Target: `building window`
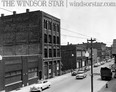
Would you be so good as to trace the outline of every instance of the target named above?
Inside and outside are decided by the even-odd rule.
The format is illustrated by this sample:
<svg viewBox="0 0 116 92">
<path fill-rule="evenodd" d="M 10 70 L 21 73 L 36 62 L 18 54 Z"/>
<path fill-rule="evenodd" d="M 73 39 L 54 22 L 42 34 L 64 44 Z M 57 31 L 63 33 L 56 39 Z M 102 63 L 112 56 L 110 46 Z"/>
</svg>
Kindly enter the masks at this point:
<svg viewBox="0 0 116 92">
<path fill-rule="evenodd" d="M 81 57 L 82 55 L 81 56 L 81 51 L 76 51 L 77 55 L 77 57 Z"/>
<path fill-rule="evenodd" d="M 18 71 L 14 71 L 5 73 L 5 77 L 10 77 L 14 76 L 21 75 L 21 70 L 16 70 Z"/>
<path fill-rule="evenodd" d="M 5 85 L 10 84 L 16 82 L 21 81 L 21 72 L 22 74 L 21 70 L 17 70 L 17 71 L 6 72 L 5 75 Z"/>
<path fill-rule="evenodd" d="M 54 49 L 53 52 L 54 57 L 56 57 L 56 49 Z"/>
<path fill-rule="evenodd" d="M 48 24 L 48 29 L 51 30 L 52 30 L 52 22 L 49 21 Z"/>
<path fill-rule="evenodd" d="M 57 24 L 53 23 L 53 31 L 56 31 L 56 25 Z"/>
<path fill-rule="evenodd" d="M 37 68 L 30 68 L 28 71 L 28 79 L 35 78 L 37 77 Z"/>
<path fill-rule="evenodd" d="M 44 28 L 47 29 L 47 20 L 44 19 Z"/>
<path fill-rule="evenodd" d="M 53 36 L 49 35 L 49 43 L 52 43 L 52 37 Z"/>
<path fill-rule="evenodd" d="M 57 44 L 60 44 L 60 39 L 61 38 L 57 37 Z"/>
<path fill-rule="evenodd" d="M 57 37 L 53 36 L 53 43 L 56 44 L 56 38 Z"/>
<path fill-rule="evenodd" d="M 44 57 L 48 57 L 48 52 L 46 47 L 44 50 Z"/>
<path fill-rule="evenodd" d="M 47 34 L 44 34 L 44 43 L 47 43 Z"/>
<path fill-rule="evenodd" d="M 57 57 L 60 57 L 60 49 L 57 49 Z"/>
<path fill-rule="evenodd" d="M 49 57 L 52 57 L 52 49 L 49 49 Z"/>
<path fill-rule="evenodd" d="M 58 23 L 57 26 L 57 32 L 60 32 L 60 27 Z"/>
</svg>

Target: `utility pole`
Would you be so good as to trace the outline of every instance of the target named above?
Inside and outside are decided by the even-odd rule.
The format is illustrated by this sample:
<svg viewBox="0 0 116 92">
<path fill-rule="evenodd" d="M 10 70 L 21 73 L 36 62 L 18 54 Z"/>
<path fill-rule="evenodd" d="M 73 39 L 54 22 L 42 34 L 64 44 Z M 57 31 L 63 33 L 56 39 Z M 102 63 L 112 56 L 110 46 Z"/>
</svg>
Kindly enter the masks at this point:
<svg viewBox="0 0 116 92">
<path fill-rule="evenodd" d="M 92 37 L 89 41 L 88 39 L 87 42 L 90 41 L 91 43 L 91 92 L 93 92 L 93 63 L 92 54 L 93 56 L 92 48 L 92 44 L 95 40 L 96 42 L 96 39 L 92 39 Z"/>
</svg>

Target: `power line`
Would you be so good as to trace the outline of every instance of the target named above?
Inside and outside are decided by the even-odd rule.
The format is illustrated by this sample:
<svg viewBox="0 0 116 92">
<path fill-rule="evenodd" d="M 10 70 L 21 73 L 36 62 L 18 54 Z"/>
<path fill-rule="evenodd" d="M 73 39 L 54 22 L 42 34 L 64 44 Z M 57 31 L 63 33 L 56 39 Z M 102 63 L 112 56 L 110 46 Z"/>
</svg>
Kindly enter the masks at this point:
<svg viewBox="0 0 116 92">
<path fill-rule="evenodd" d="M 74 36 L 62 34 L 60 35 L 65 36 L 71 37 L 83 39 L 87 39 L 87 38 Z"/>
<path fill-rule="evenodd" d="M 14 12 L 7 9 L 3 8 L 0 7 L 0 9 L 10 12 L 12 12 L 12 13 Z"/>
<path fill-rule="evenodd" d="M 60 28 L 66 31 L 72 32 L 83 36 L 90 37 L 92 36 L 85 35 L 77 32 L 75 32 L 64 28 Z"/>
</svg>

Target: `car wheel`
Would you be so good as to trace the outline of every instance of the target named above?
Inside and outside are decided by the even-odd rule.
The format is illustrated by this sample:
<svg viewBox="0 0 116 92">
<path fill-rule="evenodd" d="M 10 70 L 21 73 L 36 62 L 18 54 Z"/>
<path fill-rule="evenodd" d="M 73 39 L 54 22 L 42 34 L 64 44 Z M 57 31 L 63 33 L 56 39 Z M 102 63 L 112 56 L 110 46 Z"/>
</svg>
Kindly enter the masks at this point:
<svg viewBox="0 0 116 92">
<path fill-rule="evenodd" d="M 42 90 L 43 90 L 42 86 L 41 89 Z"/>
</svg>

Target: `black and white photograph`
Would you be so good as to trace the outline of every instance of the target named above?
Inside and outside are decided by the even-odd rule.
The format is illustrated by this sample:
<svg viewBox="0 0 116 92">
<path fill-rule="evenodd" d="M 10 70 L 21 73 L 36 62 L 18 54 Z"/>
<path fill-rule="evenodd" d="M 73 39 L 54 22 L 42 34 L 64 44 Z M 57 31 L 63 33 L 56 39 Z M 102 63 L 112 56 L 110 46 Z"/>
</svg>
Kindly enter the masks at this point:
<svg viewBox="0 0 116 92">
<path fill-rule="evenodd" d="M 116 92 L 116 0 L 0 0 L 0 92 Z"/>
</svg>

